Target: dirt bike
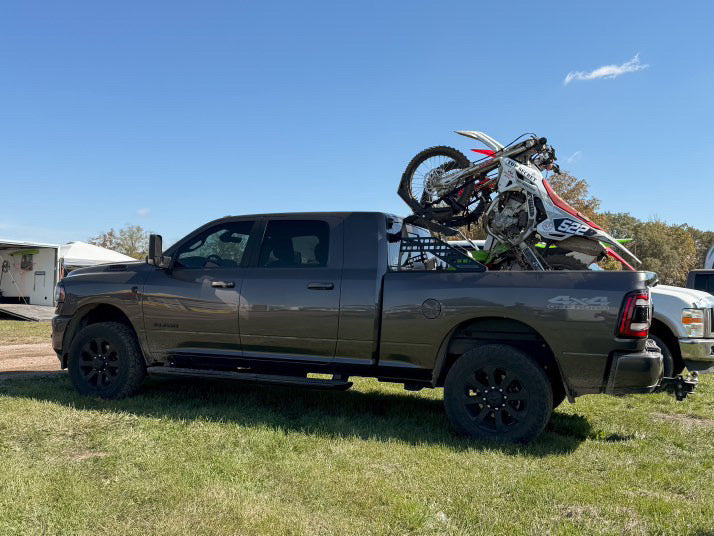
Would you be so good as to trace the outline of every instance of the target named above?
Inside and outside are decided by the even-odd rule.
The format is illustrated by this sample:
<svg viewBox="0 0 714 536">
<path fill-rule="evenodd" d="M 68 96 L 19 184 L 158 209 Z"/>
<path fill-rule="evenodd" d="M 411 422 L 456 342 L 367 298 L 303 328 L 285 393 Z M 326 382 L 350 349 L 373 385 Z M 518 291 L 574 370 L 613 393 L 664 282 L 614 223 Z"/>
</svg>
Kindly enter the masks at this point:
<svg viewBox="0 0 714 536">
<path fill-rule="evenodd" d="M 640 260 L 618 241 L 563 200 L 543 176 L 544 171 L 559 172 L 554 149 L 544 139 L 529 134 L 522 142 L 523 135 L 506 147 L 483 132 L 457 130 L 456 133 L 483 142 L 489 149 L 472 149 L 484 157 L 473 162 L 457 149 L 444 146 L 432 147 L 417 154 L 409 163 L 401 179 L 398 193 L 413 211 L 413 221 L 442 234 L 455 234 L 454 228 L 472 224 L 481 224 L 488 235 L 478 259 L 491 269 L 512 270 L 587 269 L 588 265 L 609 256 L 634 271 L 632 264 L 640 264 Z"/>
</svg>

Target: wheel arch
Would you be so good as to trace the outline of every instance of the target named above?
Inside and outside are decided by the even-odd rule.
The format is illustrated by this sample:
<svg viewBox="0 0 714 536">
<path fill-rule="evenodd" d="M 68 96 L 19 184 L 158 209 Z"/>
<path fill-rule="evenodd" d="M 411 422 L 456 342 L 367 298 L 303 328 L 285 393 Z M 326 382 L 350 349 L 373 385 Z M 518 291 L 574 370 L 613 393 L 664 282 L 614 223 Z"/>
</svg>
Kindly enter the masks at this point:
<svg viewBox="0 0 714 536">
<path fill-rule="evenodd" d="M 116 322 L 124 325 L 131 329 L 139 342 L 138 332 L 130 320 L 128 315 L 120 308 L 114 305 L 103 302 L 97 302 L 83 305 L 75 311 L 65 331 L 62 343 L 62 368 L 67 368 L 67 362 L 69 349 L 74 338 L 83 328 L 89 325 L 101 322 Z"/>
<path fill-rule="evenodd" d="M 676 366 L 684 367 L 684 363 L 679 346 L 679 340 L 674 331 L 668 324 L 659 318 L 656 317 L 652 319 L 652 323 L 650 329 L 650 334 L 656 336 L 664 342 L 668 347 Z"/>
<path fill-rule="evenodd" d="M 544 369 L 550 380 L 555 394 L 557 390 L 564 391 L 570 402 L 575 400 L 563 374 L 559 363 L 551 347 L 542 335 L 533 327 L 522 321 L 506 317 L 486 316 L 468 319 L 455 326 L 446 336 L 442 342 L 437 356 L 436 365 L 433 371 L 432 382 L 435 387 L 443 386 L 447 374 L 450 368 L 464 352 L 476 346 L 488 344 L 507 344 L 522 350 L 539 364 Z"/>
</svg>

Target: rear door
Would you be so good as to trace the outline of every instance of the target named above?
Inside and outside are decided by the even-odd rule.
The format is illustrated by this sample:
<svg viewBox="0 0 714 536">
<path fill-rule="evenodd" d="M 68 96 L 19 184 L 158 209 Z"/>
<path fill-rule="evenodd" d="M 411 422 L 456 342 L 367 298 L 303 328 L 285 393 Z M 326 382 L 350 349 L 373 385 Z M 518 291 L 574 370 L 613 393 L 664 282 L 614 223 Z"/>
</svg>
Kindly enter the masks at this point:
<svg viewBox="0 0 714 536">
<path fill-rule="evenodd" d="M 270 359 L 284 359 L 314 361 L 330 361 L 334 358 L 338 329 L 341 275 L 343 260 L 343 222 L 339 217 L 301 218 L 286 218 L 265 220 L 261 245 L 252 262 L 253 267 L 245 270 L 240 299 L 239 316 L 241 342 L 245 355 Z"/>
<path fill-rule="evenodd" d="M 142 300 L 146 332 L 151 350 L 163 356 L 239 356 L 241 351 L 238 324 L 238 305 L 244 270 L 241 266 L 245 258 L 251 234 L 255 221 L 237 220 L 224 220 L 190 235 L 171 251 L 172 263 L 170 269 L 157 269 L 148 276 Z"/>
</svg>

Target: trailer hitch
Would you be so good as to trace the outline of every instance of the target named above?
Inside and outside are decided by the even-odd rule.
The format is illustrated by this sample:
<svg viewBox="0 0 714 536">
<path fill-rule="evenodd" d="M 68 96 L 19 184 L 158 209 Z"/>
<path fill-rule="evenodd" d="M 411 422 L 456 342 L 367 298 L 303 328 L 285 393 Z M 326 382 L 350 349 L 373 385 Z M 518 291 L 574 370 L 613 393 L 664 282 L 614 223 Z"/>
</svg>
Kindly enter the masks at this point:
<svg viewBox="0 0 714 536">
<path fill-rule="evenodd" d="M 687 396 L 695 391 L 699 381 L 698 374 L 696 371 L 689 374 L 686 378 L 681 375 L 678 375 L 674 377 L 663 377 L 660 382 L 655 392 L 667 392 L 674 395 L 678 401 L 684 400 Z"/>
</svg>

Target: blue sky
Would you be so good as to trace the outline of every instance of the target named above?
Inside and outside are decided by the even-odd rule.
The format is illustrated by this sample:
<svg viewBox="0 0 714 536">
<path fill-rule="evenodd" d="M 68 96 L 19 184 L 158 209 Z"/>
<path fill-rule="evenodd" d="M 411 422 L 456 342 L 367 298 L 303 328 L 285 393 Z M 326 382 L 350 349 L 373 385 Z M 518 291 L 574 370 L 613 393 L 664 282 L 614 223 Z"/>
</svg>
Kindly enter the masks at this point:
<svg viewBox="0 0 714 536">
<path fill-rule="evenodd" d="M 482 130 L 505 142 L 528 130 L 547 137 L 556 146 L 563 168 L 588 181 L 605 208 L 714 230 L 712 171 L 714 73 L 711 2 L 679 4 L 643 2 L 265 2 L 18 2 L 5 0 L 0 15 L 0 237 L 58 242 L 83 239 L 107 229 L 135 223 L 163 234 L 168 243 L 208 220 L 229 214 L 314 210 L 382 210 L 404 214 L 406 208 L 395 193 L 397 182 L 410 157 L 428 145 L 448 144 L 465 151 L 474 146 L 452 130 Z M 637 53 L 640 69 L 611 78 L 589 78 L 588 73 L 604 65 L 631 66 Z"/>
</svg>

